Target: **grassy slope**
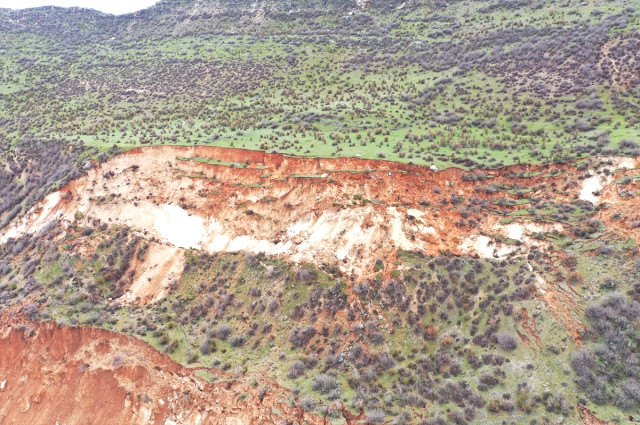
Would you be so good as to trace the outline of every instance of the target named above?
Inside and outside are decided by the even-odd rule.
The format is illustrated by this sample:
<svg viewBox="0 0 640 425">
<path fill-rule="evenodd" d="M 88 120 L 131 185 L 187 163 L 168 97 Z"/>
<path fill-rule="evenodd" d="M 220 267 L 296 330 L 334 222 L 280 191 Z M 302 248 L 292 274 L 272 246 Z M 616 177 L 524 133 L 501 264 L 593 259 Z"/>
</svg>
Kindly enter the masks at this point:
<svg viewBox="0 0 640 425">
<path fill-rule="evenodd" d="M 534 251 L 527 260 L 486 261 L 462 257 L 428 257 L 408 252 L 399 253 L 396 272 L 388 279 L 381 275 L 364 282 L 350 282 L 336 272 L 338 265 L 295 265 L 262 256 L 235 254 L 205 255 L 196 251 L 187 252 L 187 265 L 177 288 L 156 305 L 138 307 L 114 303 L 126 281 L 128 261 L 144 259 L 143 241 L 121 227 L 103 227 L 83 236 L 80 222 L 56 245 L 41 237 L 25 244 L 21 254 L 16 247 L 20 241 L 3 245 L 3 256 L 14 268 L 0 280 L 0 292 L 7 307 L 26 299 L 41 306 L 41 320 L 53 319 L 64 324 L 87 324 L 137 335 L 183 364 L 218 367 L 233 374 L 267 373 L 299 394 L 298 402 L 313 400 L 317 413 L 328 412 L 339 424 L 336 400 L 357 412 L 361 406 L 368 412 L 383 411 L 386 419 L 447 417 L 452 420 L 467 406 L 467 423 L 554 421 L 563 416 L 565 423 L 578 423 L 576 404 L 586 402 L 573 381 L 570 357 L 578 347 L 558 311 L 542 302 L 530 266 L 554 284 L 554 290 L 571 296 L 557 299 L 557 306 L 566 305 L 579 324 L 586 305 L 611 292 L 625 292 L 637 279 L 634 245 L 597 232 L 568 242 L 568 235 L 544 234 L 539 238 L 550 241 L 545 251 Z M 317 334 L 298 347 L 291 342 L 291 331 L 296 325 L 304 328 L 318 322 Z M 323 374 L 334 376 L 340 387 L 340 393 L 325 393 L 313 388 L 314 377 Z M 601 418 L 612 419 L 634 412 L 610 405 L 589 405 Z M 297 360 L 308 361 L 309 357 L 316 359 L 298 378 L 289 376 L 290 366 Z M 503 332 L 517 339 L 517 349 L 504 349 L 495 337 Z M 593 212 L 577 211 L 566 218 L 567 225 L 588 220 Z M 384 366 L 376 355 L 389 352 L 393 364 Z M 227 324 L 232 332 L 227 338 L 215 332 Z M 611 248 L 607 255 L 594 255 L 604 243 Z M 346 303 L 348 291 L 356 294 L 358 304 Z M 361 344 L 370 357 L 356 355 Z M 96 246 L 92 256 L 83 253 L 89 246 Z M 232 342 L 237 336 L 243 337 L 239 346 Z M 114 270 L 124 270 L 120 279 Z M 209 350 L 201 348 L 209 340 Z M 496 377 L 495 385 L 488 376 Z"/>
<path fill-rule="evenodd" d="M 144 22 L 109 21 L 103 34 L 85 30 L 91 42 L 79 44 L 63 31 L 47 35 L 8 31 L 1 34 L 4 52 L 0 61 L 0 86 L 5 93 L 0 100 L 0 115 L 10 118 L 1 135 L 6 144 L 26 134 L 75 140 L 102 147 L 120 144 L 124 149 L 143 144 L 209 144 L 284 152 L 297 155 L 385 157 L 392 160 L 445 167 L 453 165 L 494 167 L 506 164 L 547 162 L 606 151 L 625 153 L 617 148 L 621 139 L 637 139 L 640 130 L 633 111 L 637 106 L 637 86 L 624 87 L 629 78 L 603 71 L 581 75 L 579 54 L 587 54 L 594 66 L 600 66 L 602 46 L 637 36 L 638 17 L 629 7 L 634 3 L 621 1 L 604 5 L 574 2 L 564 6 L 528 3 L 490 8 L 490 2 L 460 2 L 443 9 L 429 3 L 416 3 L 402 10 L 373 9 L 354 13 L 349 7 L 309 16 L 304 9 L 286 18 L 275 13 L 267 14 L 264 22 L 241 27 L 223 13 L 189 21 L 172 10 L 153 17 L 168 26 L 164 35 L 162 26 L 153 33 Z M 496 42 L 501 42 L 502 56 L 494 52 Z M 558 37 L 566 37 L 566 43 L 553 44 Z M 572 127 L 580 120 L 582 130 Z M 195 13 L 186 3 L 183 10 Z M 563 35 L 563 28 L 575 28 Z"/>
</svg>

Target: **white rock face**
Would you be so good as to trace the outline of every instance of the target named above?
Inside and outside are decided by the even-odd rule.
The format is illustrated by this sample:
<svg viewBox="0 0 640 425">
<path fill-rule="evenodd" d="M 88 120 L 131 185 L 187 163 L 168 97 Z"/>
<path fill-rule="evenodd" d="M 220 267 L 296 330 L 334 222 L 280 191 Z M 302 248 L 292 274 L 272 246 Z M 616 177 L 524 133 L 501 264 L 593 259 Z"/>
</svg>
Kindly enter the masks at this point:
<svg viewBox="0 0 640 425">
<path fill-rule="evenodd" d="M 606 179 L 603 183 L 603 179 L 599 176 L 595 175 L 584 180 L 582 186 L 579 196 L 579 199 L 584 200 L 590 202 L 594 204 L 598 203 L 598 197 L 594 193 L 600 192 L 603 188 L 604 184 L 606 184 Z"/>
<path fill-rule="evenodd" d="M 198 248 L 205 229 L 203 218 L 195 215 L 190 215 L 183 209 L 174 205 L 163 205 L 161 208 L 153 212 L 155 217 L 154 227 L 160 234 L 166 240 L 177 247 L 184 248 Z"/>
<path fill-rule="evenodd" d="M 472 254 L 476 254 L 481 257 L 486 259 L 503 258 L 515 252 L 515 248 L 509 245 L 505 245 L 497 242 L 493 239 L 484 235 L 475 235 L 466 239 L 459 247 L 462 252 Z"/>
<path fill-rule="evenodd" d="M 591 176 L 584 180 L 579 194 L 579 199 L 590 202 L 594 204 L 601 202 L 599 197 L 593 194 L 602 191 L 613 182 L 614 178 L 612 175 L 596 174 L 596 170 L 590 170 Z M 603 160 L 609 160 L 614 164 L 608 167 L 612 171 L 623 169 L 630 170 L 638 168 L 638 162 L 635 158 L 627 157 L 614 157 L 612 158 L 603 158 Z M 599 170 L 601 171 L 606 167 L 600 167 Z"/>
<path fill-rule="evenodd" d="M 0 235 L 0 243 L 6 243 L 8 239 L 20 237 L 27 233 L 35 234 L 44 228 L 46 224 L 62 216 L 62 211 L 58 209 L 61 198 L 61 192 L 54 192 L 45 197 L 43 201 L 35 207 L 30 210 L 22 219 L 9 225 L 4 234 Z"/>
</svg>

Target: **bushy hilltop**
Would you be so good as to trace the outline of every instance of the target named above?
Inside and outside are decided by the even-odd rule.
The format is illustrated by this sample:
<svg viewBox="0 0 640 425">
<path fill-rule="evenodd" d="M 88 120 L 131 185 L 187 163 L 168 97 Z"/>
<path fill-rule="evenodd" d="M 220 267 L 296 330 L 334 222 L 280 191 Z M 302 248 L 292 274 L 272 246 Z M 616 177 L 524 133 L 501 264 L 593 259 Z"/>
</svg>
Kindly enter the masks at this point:
<svg viewBox="0 0 640 425">
<path fill-rule="evenodd" d="M 1 12 L 0 111 L 2 143 L 11 145 L 26 135 L 39 139 L 54 138 L 100 146 L 159 144 L 213 144 L 312 156 L 364 156 L 427 165 L 495 168 L 507 164 L 559 161 L 586 155 L 638 153 L 638 86 L 640 69 L 637 2 L 519 1 L 294 2 L 164 1 L 146 10 L 118 17 L 80 9 L 44 8 Z"/>
</svg>

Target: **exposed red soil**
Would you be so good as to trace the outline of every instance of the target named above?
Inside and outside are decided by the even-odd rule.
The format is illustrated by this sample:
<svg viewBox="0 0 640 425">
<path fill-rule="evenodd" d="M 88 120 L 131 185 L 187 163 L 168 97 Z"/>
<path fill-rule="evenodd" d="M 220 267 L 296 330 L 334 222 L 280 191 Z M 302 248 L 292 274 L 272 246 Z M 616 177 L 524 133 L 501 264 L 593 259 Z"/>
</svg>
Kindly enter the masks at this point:
<svg viewBox="0 0 640 425">
<path fill-rule="evenodd" d="M 607 228 L 614 229 L 616 233 L 627 238 L 632 238 L 637 244 L 640 243 L 640 213 L 638 195 L 640 192 L 640 181 L 631 180 L 629 184 L 614 184 L 609 187 L 604 189 L 602 195 L 602 201 L 606 203 L 606 207 L 599 210 L 596 217 L 604 223 Z M 621 196 L 622 190 L 634 193 L 634 196 Z M 632 172 L 626 173 L 631 176 L 636 175 L 640 175 L 640 171 L 636 169 Z"/>
<path fill-rule="evenodd" d="M 196 238 L 187 246 L 210 251 L 264 251 L 294 262 L 337 263 L 344 274 L 354 280 L 373 276 L 376 259 L 384 262 L 383 274 L 390 279 L 400 248 L 432 254 L 474 255 L 488 258 L 524 255 L 539 242 L 530 235 L 539 224 L 520 218 L 515 229 L 499 223 L 504 213 L 527 206 L 496 205 L 498 198 L 516 200 L 528 196 L 476 189 L 490 184 L 537 188 L 534 197 L 568 203 L 582 196 L 578 169 L 567 165 L 543 166 L 518 166 L 475 172 L 489 177 L 479 182 L 468 179 L 470 173 L 456 168 L 435 172 L 427 168 L 384 161 L 349 158 L 326 159 L 296 158 L 254 151 L 208 147 L 149 147 L 136 149 L 95 168 L 31 210 L 21 227 L 33 232 L 52 219 L 60 219 L 70 225 L 96 225 L 99 221 L 130 226 L 151 243 L 144 261 L 136 260 L 125 302 L 148 303 L 158 299 L 167 288 L 166 274 L 179 274 L 181 264 L 173 259 L 184 255 L 183 236 Z M 267 377 L 258 377 L 258 387 L 251 386 L 249 377 L 234 379 L 212 370 L 222 382 L 208 383 L 143 342 L 131 337 L 87 327 L 68 328 L 9 319 L 4 316 L 0 336 L 0 424 L 48 423 L 157 424 L 188 423 L 278 423 L 284 420 L 315 425 L 326 421 L 289 404 L 292 394 Z M 620 196 L 621 185 L 608 181 L 598 201 L 607 205 L 596 216 L 612 230 L 640 242 L 640 229 L 633 229 L 632 222 L 638 219 L 637 198 Z M 583 326 L 576 318 L 575 292 L 538 277 L 536 298 L 545 302 L 554 317 L 578 340 Z M 529 348 L 542 347 L 534 316 L 523 308 L 520 337 Z M 197 157 L 246 164 L 246 168 L 204 163 L 190 158 Z M 579 411 L 585 424 L 605 424 L 584 408 Z M 521 246 L 499 243 L 497 237 L 510 238 L 514 230 Z M 473 198 L 490 206 L 475 212 L 467 203 Z M 343 416 L 349 425 L 363 419 L 344 409 Z M 358 304 L 359 300 L 348 284 L 348 302 Z M 638 174 L 636 169 L 616 174 L 616 178 Z M 639 184 L 631 181 L 624 189 L 637 191 Z M 178 212 L 177 218 L 168 216 L 167 206 Z M 261 401 L 259 387 L 270 387 Z M 79 247 L 90 255 L 93 245 Z M 20 235 L 20 225 L 8 231 Z M 347 325 L 347 317 L 332 318 Z M 478 244 L 482 237 L 491 244 Z M 461 196 L 459 205 L 450 201 Z"/>
<path fill-rule="evenodd" d="M 504 192 L 490 193 L 477 190 L 479 186 L 506 184 L 526 188 L 546 185 L 534 195 L 560 202 L 577 199 L 580 187 L 575 184 L 576 168 L 563 165 L 553 166 L 561 173 L 550 177 L 548 167 L 525 165 L 480 172 L 492 178 L 480 182 L 464 180 L 468 172 L 453 168 L 437 172 L 424 167 L 377 160 L 350 158 L 331 159 L 290 157 L 257 151 L 211 147 L 139 147 L 128 152 L 125 159 L 101 165 L 90 181 L 83 179 L 72 182 L 63 190 L 69 194 L 66 211 L 87 208 L 79 199 L 114 194 L 125 195 L 108 203 L 112 205 L 124 200 L 136 205 L 148 202 L 158 205 L 177 204 L 189 213 L 204 217 L 214 217 L 232 241 L 223 248 L 233 250 L 234 238 L 245 236 L 253 239 L 246 249 L 256 249 L 257 241 L 267 242 L 270 253 L 296 250 L 282 247 L 288 242 L 299 246 L 313 230 L 318 243 L 308 247 L 303 244 L 299 251 L 310 251 L 341 236 L 331 232 L 330 227 L 343 226 L 343 233 L 351 225 L 359 227 L 367 239 L 359 246 L 349 246 L 345 263 L 368 272 L 376 259 L 383 259 L 388 266 L 392 264 L 398 249 L 416 249 L 435 256 L 443 251 L 461 255 L 461 246 L 470 236 L 496 233 L 497 216 L 473 213 L 468 217 L 478 222 L 477 227 L 455 224 L 462 219 L 460 208 L 445 202 L 456 196 L 489 202 L 493 210 L 507 212 L 517 207 L 493 205 L 498 198 L 517 200 L 521 197 Z M 622 227 L 626 234 L 640 241 L 640 229 L 633 230 L 630 223 L 638 216 L 633 205 L 634 198 L 616 200 L 616 206 L 630 214 Z M 299 260 L 336 261 L 336 251 L 332 245 L 326 252 L 315 252 L 308 258 L 293 258 Z M 215 158 L 219 161 L 248 164 L 246 169 L 177 158 Z M 101 178 L 115 166 L 124 174 L 124 166 L 139 165 L 138 171 L 108 179 Z M 292 235 L 291 229 L 302 222 L 308 222 L 297 235 Z M 425 214 L 416 221 L 408 210 Z M 539 175 L 531 177 L 516 177 L 523 172 Z M 601 213 L 604 221 L 612 221 L 606 213 Z M 117 212 L 104 215 L 113 220 Z M 327 229 L 318 231 L 323 223 Z"/>
<path fill-rule="evenodd" d="M 193 371 L 178 364 L 140 340 L 120 334 L 89 327 L 60 327 L 52 323 L 38 324 L 25 321 L 4 319 L 0 333 L 0 394 L 0 422 L 4 425 L 42 424 L 47 423 L 83 424 L 87 423 L 102 424 L 275 424 L 285 420 L 289 423 L 323 424 L 324 420 L 297 407 L 291 407 L 286 401 L 293 396 L 269 378 L 258 379 L 259 387 L 269 387 L 261 401 L 258 387 L 251 386 L 249 378 L 230 379 L 212 384 L 196 376 Z"/>
<path fill-rule="evenodd" d="M 597 418 L 587 407 L 583 406 L 578 406 L 578 411 L 581 420 L 584 425 L 613 425 L 613 423 Z"/>
<path fill-rule="evenodd" d="M 550 313 L 558 323 L 561 323 L 573 337 L 576 342 L 581 343 L 581 335 L 586 326 L 577 318 L 579 316 L 574 298 L 577 294 L 572 291 L 567 291 L 552 282 L 544 281 L 542 290 L 536 294 L 536 298 L 545 303 L 548 307 Z"/>
<path fill-rule="evenodd" d="M 534 341 L 538 349 L 542 347 L 542 342 L 539 336 L 539 332 L 537 328 L 534 316 L 529 316 L 526 308 L 522 308 L 520 311 L 522 318 L 521 326 L 526 332 Z M 527 336 L 521 335 L 521 339 L 523 337 L 529 341 L 529 338 Z"/>
</svg>

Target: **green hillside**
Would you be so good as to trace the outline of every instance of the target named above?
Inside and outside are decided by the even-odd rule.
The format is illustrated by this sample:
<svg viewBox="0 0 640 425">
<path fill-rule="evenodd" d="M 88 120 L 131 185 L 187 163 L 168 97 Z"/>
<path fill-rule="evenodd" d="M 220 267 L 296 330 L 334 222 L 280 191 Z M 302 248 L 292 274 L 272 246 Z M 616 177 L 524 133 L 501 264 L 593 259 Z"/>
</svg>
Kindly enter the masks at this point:
<svg viewBox="0 0 640 425">
<path fill-rule="evenodd" d="M 369 2 L 364 8 L 347 1 L 309 2 L 164 1 L 146 11 L 118 17 L 87 11 L 50 8 L 0 12 L 0 97 L 1 141 L 9 146 L 26 137 L 61 140 L 98 146 L 161 144 L 201 144 L 249 148 L 309 156 L 359 156 L 428 165 L 494 168 L 507 164 L 556 162 L 587 155 L 638 154 L 639 23 L 635 1 L 587 2 L 502 1 L 498 2 Z"/>
</svg>

